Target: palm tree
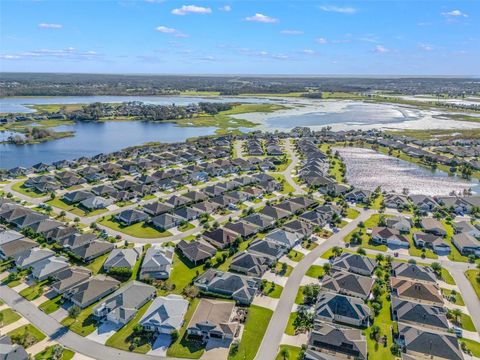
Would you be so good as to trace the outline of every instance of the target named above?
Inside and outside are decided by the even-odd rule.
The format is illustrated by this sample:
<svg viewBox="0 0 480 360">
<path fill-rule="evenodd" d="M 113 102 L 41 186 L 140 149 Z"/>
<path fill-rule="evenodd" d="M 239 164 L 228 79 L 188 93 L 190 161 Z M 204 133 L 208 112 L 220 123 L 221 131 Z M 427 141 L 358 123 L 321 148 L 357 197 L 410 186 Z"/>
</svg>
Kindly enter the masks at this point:
<svg viewBox="0 0 480 360">
<path fill-rule="evenodd" d="M 455 308 L 448 311 L 450 315 L 454 320 L 454 321 L 456 324 L 460 324 L 459 321 L 460 316 L 461 318 L 462 313 L 460 309 L 456 308 Z"/>
<path fill-rule="evenodd" d="M 288 349 L 285 347 L 283 347 L 280 352 L 280 354 L 283 360 L 287 360 L 291 357 L 290 356 Z"/>
</svg>

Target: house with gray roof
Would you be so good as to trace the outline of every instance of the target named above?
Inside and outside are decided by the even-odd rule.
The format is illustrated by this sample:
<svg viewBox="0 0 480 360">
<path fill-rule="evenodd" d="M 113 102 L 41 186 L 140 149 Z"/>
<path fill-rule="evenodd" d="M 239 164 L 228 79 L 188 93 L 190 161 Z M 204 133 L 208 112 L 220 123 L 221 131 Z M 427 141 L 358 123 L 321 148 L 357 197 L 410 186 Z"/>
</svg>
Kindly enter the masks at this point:
<svg viewBox="0 0 480 360">
<path fill-rule="evenodd" d="M 287 248 L 275 242 L 269 241 L 262 239 L 257 239 L 251 243 L 248 249 L 249 253 L 260 255 L 269 258 L 272 263 L 275 262 L 288 252 Z"/>
<path fill-rule="evenodd" d="M 473 255 L 476 257 L 480 257 L 480 242 L 473 236 L 467 233 L 461 233 L 455 234 L 452 238 L 452 242 L 461 254 L 465 256 Z"/>
<path fill-rule="evenodd" d="M 451 251 L 450 247 L 444 239 L 445 238 L 429 233 L 425 233 L 420 231 L 413 234 L 413 240 L 416 247 L 421 248 L 426 248 L 431 250 L 438 255 L 444 256 L 449 255 Z"/>
<path fill-rule="evenodd" d="M 36 263 L 43 260 L 55 255 L 55 253 L 51 250 L 44 248 L 35 247 L 30 249 L 14 255 L 13 258 L 16 266 L 22 269 L 26 269 L 32 266 Z"/>
<path fill-rule="evenodd" d="M 199 264 L 214 256 L 216 253 L 216 248 L 204 240 L 200 239 L 201 240 L 194 240 L 189 242 L 182 240 L 177 244 L 177 248 L 179 252 L 191 262 L 195 265 Z"/>
<path fill-rule="evenodd" d="M 90 270 L 84 267 L 69 267 L 52 275 L 56 282 L 51 284 L 51 289 L 55 291 L 58 294 L 62 294 L 66 291 L 75 286 L 87 280 L 91 277 L 92 273 Z"/>
<path fill-rule="evenodd" d="M 244 222 L 252 224 L 258 227 L 259 231 L 263 231 L 274 226 L 276 220 L 272 218 L 259 213 L 255 213 L 250 215 L 249 215 L 241 219 Z"/>
<path fill-rule="evenodd" d="M 390 218 L 386 218 L 385 222 L 388 228 L 395 229 L 403 233 L 409 233 L 413 225 L 411 219 L 403 216 L 395 216 Z"/>
<path fill-rule="evenodd" d="M 334 269 L 342 270 L 365 276 L 371 276 L 373 273 L 377 264 L 376 260 L 368 257 L 357 254 L 349 253 L 343 253 L 341 256 L 337 257 L 333 260 L 332 267 Z"/>
<path fill-rule="evenodd" d="M 79 205 L 85 209 L 89 211 L 97 210 L 100 209 L 104 209 L 113 204 L 114 200 L 111 198 L 106 198 L 99 196 L 94 196 L 86 199 L 80 202 Z"/>
<path fill-rule="evenodd" d="M 174 252 L 174 248 L 158 245 L 153 245 L 147 250 L 140 269 L 139 278 L 142 279 L 166 279 L 169 277 L 173 260 Z"/>
<path fill-rule="evenodd" d="M 399 336 L 398 337 L 398 342 L 404 352 L 416 359 L 434 359 L 438 360 L 442 359 L 449 360 L 463 360 L 464 358 L 458 341 L 455 335 L 442 332 L 435 332 L 431 330 L 422 329 L 400 323 L 399 322 L 398 327 Z"/>
<path fill-rule="evenodd" d="M 315 319 L 320 320 L 337 323 L 341 323 L 361 327 L 369 327 L 370 319 L 371 312 L 369 307 L 364 302 L 364 301 L 358 298 L 325 291 L 321 291 L 317 299 L 317 302 L 315 306 Z"/>
<path fill-rule="evenodd" d="M 179 216 L 175 214 L 165 213 L 163 213 L 157 216 L 156 216 L 150 220 L 150 224 L 155 228 L 160 230 L 161 231 L 165 231 L 175 227 L 179 226 L 184 219 Z"/>
<path fill-rule="evenodd" d="M 330 274 L 326 275 L 322 278 L 321 285 L 324 290 L 355 297 L 365 300 L 369 297 L 372 287 L 375 281 L 372 277 L 364 276 L 339 270 L 333 270 Z"/>
<path fill-rule="evenodd" d="M 434 234 L 440 236 L 446 236 L 446 230 L 444 226 L 439 220 L 432 218 L 422 218 L 420 222 L 421 227 L 425 232 Z"/>
<path fill-rule="evenodd" d="M 97 275 L 72 287 L 63 293 L 63 297 L 83 309 L 115 291 L 120 286 L 120 282 L 110 277 L 101 275 Z"/>
<path fill-rule="evenodd" d="M 474 237 L 479 240 L 480 240 L 480 229 L 475 226 L 470 222 L 466 221 L 458 221 L 460 222 L 455 222 L 452 224 L 456 234 L 465 233 L 470 235 Z"/>
<path fill-rule="evenodd" d="M 22 238 L 17 239 L 7 242 L 0 244 L 0 259 L 3 260 L 10 258 L 14 258 L 17 255 L 32 249 L 38 247 L 38 243 L 31 239 L 22 237 Z"/>
<path fill-rule="evenodd" d="M 117 290 L 112 294 L 103 300 L 93 308 L 93 315 L 98 319 L 110 321 L 115 324 L 124 325 L 130 321 L 137 313 L 139 309 L 149 301 L 154 298 L 156 294 L 156 290 L 154 287 L 138 281 L 131 281 Z"/>
<path fill-rule="evenodd" d="M 111 251 L 115 248 L 115 245 L 107 241 L 99 240 L 94 240 L 94 241 L 87 243 L 83 245 L 70 250 L 72 254 L 80 259 L 85 262 L 89 262 L 100 256 L 105 254 Z"/>
<path fill-rule="evenodd" d="M 94 194 L 88 191 L 84 190 L 79 190 L 75 191 L 66 193 L 62 196 L 62 200 L 67 203 L 69 204 L 73 204 L 78 203 L 84 200 L 95 196 Z"/>
<path fill-rule="evenodd" d="M 275 220 L 279 220 L 291 216 L 291 213 L 282 209 L 268 205 L 259 211 L 259 213 L 274 219 Z"/>
<path fill-rule="evenodd" d="M 187 327 L 187 334 L 201 339 L 206 342 L 211 338 L 216 339 L 229 340 L 233 340 L 239 328 L 239 323 L 234 320 L 235 314 L 235 303 L 231 302 L 211 299 L 201 299 Z"/>
<path fill-rule="evenodd" d="M 247 305 L 251 303 L 260 285 L 260 279 L 248 276 L 225 272 L 210 268 L 204 273 L 197 277 L 194 283 L 202 292 L 210 294 L 217 294 L 225 297 L 229 297 L 241 304 Z"/>
<path fill-rule="evenodd" d="M 141 249 L 137 248 L 129 248 L 125 249 L 113 249 L 109 255 L 107 259 L 103 265 L 103 267 L 107 273 L 110 269 L 119 267 L 124 268 L 133 269 L 141 253 Z"/>
<path fill-rule="evenodd" d="M 405 300 L 394 296 L 391 300 L 391 311 L 393 320 L 407 324 L 431 329 L 437 331 L 443 331 L 447 332 L 449 330 L 450 326 L 446 315 L 447 311 L 444 307 L 426 304 Z"/>
<path fill-rule="evenodd" d="M 0 360 L 28 360 L 30 357 L 23 346 L 16 344 L 12 343 L 11 339 L 8 335 L 0 336 Z"/>
<path fill-rule="evenodd" d="M 298 233 L 294 233 L 290 232 L 280 229 L 276 229 L 265 236 L 265 240 L 268 241 L 274 242 L 286 248 L 290 249 L 294 247 L 299 244 L 302 238 Z"/>
<path fill-rule="evenodd" d="M 0 230 L 0 245 L 2 245 L 11 241 L 12 241 L 24 238 L 24 236 L 20 233 L 14 230 Z"/>
<path fill-rule="evenodd" d="M 247 238 L 253 235 L 254 235 L 260 231 L 260 228 L 250 223 L 245 222 L 241 221 L 236 221 L 238 222 L 229 222 L 223 226 L 227 230 L 235 233 L 243 238 Z"/>
<path fill-rule="evenodd" d="M 178 331 L 182 326 L 184 322 L 184 318 L 189 306 L 189 302 L 179 295 L 173 294 L 169 294 L 168 296 L 158 297 L 154 299 L 154 300 L 140 320 L 139 323 L 143 328 L 144 330 L 158 334 L 170 334 L 175 331 Z"/>
<path fill-rule="evenodd" d="M 70 266 L 67 258 L 63 257 L 52 256 L 40 261 L 35 263 L 31 266 L 32 270 L 32 275 L 36 280 L 41 281 L 45 280 L 66 269 Z"/>
<path fill-rule="evenodd" d="M 128 210 L 124 210 L 115 216 L 115 219 L 121 223 L 126 225 L 129 226 L 133 224 L 148 220 L 148 215 L 143 212 L 136 209 L 126 209 Z"/>
<path fill-rule="evenodd" d="M 407 237 L 401 234 L 399 230 L 394 229 L 386 227 L 374 227 L 371 232 L 371 238 L 374 243 L 387 245 L 388 247 L 396 249 L 397 248 L 404 248 L 408 249 L 409 245 L 409 241 Z"/>
<path fill-rule="evenodd" d="M 400 262 L 394 262 L 392 265 L 392 275 L 396 277 L 405 279 L 418 281 L 430 283 L 436 283 L 436 277 L 434 271 L 429 267 L 415 264 Z"/>
<path fill-rule="evenodd" d="M 154 217 L 168 212 L 172 211 L 174 207 L 170 204 L 156 201 L 158 202 L 154 202 L 143 205 L 143 211 L 148 214 Z"/>
<path fill-rule="evenodd" d="M 251 276 L 260 277 L 267 271 L 271 262 L 268 258 L 263 256 L 248 252 L 249 251 L 244 251 L 236 254 L 233 258 L 229 268 L 230 271 L 239 273 Z"/>
<path fill-rule="evenodd" d="M 315 323 L 314 328 L 310 333 L 308 339 L 307 347 L 304 359 L 309 360 L 326 360 L 325 356 L 332 356 L 332 359 L 337 359 L 344 358 L 348 359 L 367 360 L 367 341 L 361 330 L 347 327 L 343 327 L 333 324 L 319 321 Z"/>
</svg>

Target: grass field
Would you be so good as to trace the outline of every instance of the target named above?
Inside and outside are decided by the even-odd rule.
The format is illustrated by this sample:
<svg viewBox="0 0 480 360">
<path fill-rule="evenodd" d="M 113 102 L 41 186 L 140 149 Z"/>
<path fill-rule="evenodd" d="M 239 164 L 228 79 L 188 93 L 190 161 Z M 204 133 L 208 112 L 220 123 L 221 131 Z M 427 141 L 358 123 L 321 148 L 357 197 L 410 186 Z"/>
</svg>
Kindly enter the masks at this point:
<svg viewBox="0 0 480 360">
<path fill-rule="evenodd" d="M 127 351 L 129 350 L 129 346 L 132 344 L 133 336 L 132 336 L 134 328 L 138 323 L 143 315 L 147 310 L 150 305 L 151 305 L 152 301 L 150 301 L 142 306 L 132 320 L 119 330 L 106 341 L 106 345 L 119 349 Z M 135 347 L 133 351 L 139 353 L 147 353 L 151 348 L 151 343 L 142 343 Z"/>
<path fill-rule="evenodd" d="M 295 262 L 298 262 L 302 260 L 304 256 L 304 254 L 295 250 L 290 250 L 290 251 L 287 255 L 287 257 L 291 260 Z"/>
<path fill-rule="evenodd" d="M 96 328 L 96 321 L 92 313 L 93 309 L 96 304 L 93 304 L 88 307 L 82 310 L 76 319 L 68 317 L 62 320 L 61 324 L 67 327 L 72 331 L 84 337 L 92 333 Z"/>
<path fill-rule="evenodd" d="M 171 273 L 166 283 L 173 286 L 173 290 L 170 292 L 177 294 L 181 294 L 184 288 L 190 284 L 197 275 L 197 273 L 200 274 L 204 272 L 203 265 L 195 266 L 186 259 L 180 256 L 175 252 L 173 260 L 172 269 Z M 167 290 L 159 290 L 159 295 L 167 295 Z"/>
<path fill-rule="evenodd" d="M 382 245 L 377 245 L 371 242 L 370 235 L 366 234 L 366 228 L 372 228 L 378 226 L 380 219 L 380 214 L 373 214 L 369 219 L 365 221 L 365 228 L 361 230 L 363 234 L 361 238 L 361 242 L 360 246 L 364 248 L 369 249 L 380 251 L 386 251 L 388 246 Z M 344 240 L 347 244 L 352 238 L 354 233 L 360 230 L 357 228 L 347 235 Z"/>
<path fill-rule="evenodd" d="M 152 227 L 147 225 L 143 222 L 138 223 L 128 226 L 124 226 L 119 223 L 112 218 L 112 215 L 98 222 L 101 224 L 108 227 L 112 229 L 134 237 L 143 238 L 160 238 L 167 237 L 172 235 L 170 232 L 166 231 L 161 232 Z"/>
<path fill-rule="evenodd" d="M 279 299 L 283 290 L 283 287 L 279 285 L 272 282 L 268 282 L 266 286 L 265 285 L 264 293 L 269 297 Z M 276 286 L 272 289 L 272 285 Z"/>
<path fill-rule="evenodd" d="M 295 334 L 295 329 L 294 325 L 293 325 L 298 315 L 298 313 L 296 312 L 292 312 L 289 317 L 285 331 L 286 334 L 292 336 L 296 335 Z"/>
<path fill-rule="evenodd" d="M 62 301 L 62 295 L 58 295 L 58 296 L 43 303 L 38 308 L 47 314 L 50 314 L 54 312 L 60 308 Z"/>
<path fill-rule="evenodd" d="M 392 360 L 396 357 L 391 353 L 390 348 L 393 342 L 392 334 L 392 330 L 393 322 L 391 318 L 390 311 L 390 302 L 387 298 L 388 291 L 381 296 L 382 306 L 379 315 L 374 318 L 374 325 L 380 326 L 380 336 L 386 336 L 387 340 L 387 346 L 385 346 L 381 343 L 377 343 L 370 335 L 372 330 L 372 326 L 371 326 L 365 330 L 365 334 L 367 341 L 367 349 L 369 356 L 369 358 L 373 359 Z"/>
<path fill-rule="evenodd" d="M 43 295 L 43 290 L 45 286 L 49 281 L 50 280 L 45 280 L 40 282 L 39 282 L 34 285 L 31 286 L 22 290 L 19 294 L 29 301 L 32 301 Z"/>
<path fill-rule="evenodd" d="M 31 336 L 33 341 L 30 345 L 32 345 L 41 341 L 45 339 L 46 335 L 42 333 L 39 329 L 34 326 L 30 324 L 27 324 L 11 331 L 7 334 L 12 340 L 14 342 L 13 338 L 17 336 L 20 336 L 25 333 Z"/>
<path fill-rule="evenodd" d="M 465 306 L 465 304 L 461 295 L 459 292 L 457 292 L 454 299 L 452 299 L 454 304 L 461 306 Z M 442 295 L 448 298 L 451 297 L 451 290 L 447 289 L 441 289 Z"/>
<path fill-rule="evenodd" d="M 476 293 L 478 298 L 480 299 L 480 282 L 476 280 L 480 275 L 480 270 L 467 270 L 465 273 L 466 276 L 470 282 Z"/>
<path fill-rule="evenodd" d="M 17 313 L 9 308 L 0 311 L 2 321 L 0 321 L 0 327 L 3 327 L 13 323 L 20 319 L 22 317 Z"/>
<path fill-rule="evenodd" d="M 50 360 L 55 358 L 53 356 L 54 346 L 50 346 L 46 348 L 46 349 L 39 353 L 35 355 L 34 360 Z M 68 349 L 63 348 L 61 355 L 61 357 L 57 359 L 60 360 L 68 360 L 72 359 L 75 354 L 74 352 Z"/>
<path fill-rule="evenodd" d="M 12 185 L 11 189 L 16 192 L 20 193 L 26 196 L 33 198 L 40 198 L 46 196 L 46 194 L 44 194 L 38 193 L 23 186 L 25 182 L 26 181 L 22 181 Z"/>
<path fill-rule="evenodd" d="M 313 265 L 307 270 L 306 275 L 313 278 L 319 278 L 319 277 L 324 275 L 324 271 L 322 266 L 317 265 Z"/>
<path fill-rule="evenodd" d="M 91 262 L 86 265 L 85 267 L 92 271 L 93 275 L 95 275 L 99 273 L 102 268 L 103 265 L 107 258 L 108 258 L 109 254 L 107 253 L 96 258 Z"/>
<path fill-rule="evenodd" d="M 192 359 L 196 359 L 200 358 L 204 351 L 204 347 L 197 342 L 187 339 L 186 334 L 187 326 L 197 307 L 200 299 L 196 298 L 191 301 L 191 302 L 186 314 L 185 313 L 184 321 L 183 325 L 180 330 L 178 339 L 168 348 L 167 352 L 167 356 L 172 357 L 185 358 Z"/>
<path fill-rule="evenodd" d="M 473 356 L 478 357 L 476 358 L 480 357 L 480 343 L 472 340 L 466 339 L 462 338 L 464 339 L 460 339 L 460 342 L 465 344 L 467 348 L 471 351 Z"/>
<path fill-rule="evenodd" d="M 280 345 L 279 352 L 277 355 L 276 360 L 296 360 L 300 359 L 301 348 L 289 345 Z M 286 356 L 282 355 L 285 353 L 289 355 Z"/>
<path fill-rule="evenodd" d="M 93 216 L 95 215 L 99 215 L 108 211 L 108 209 L 100 209 L 89 212 L 86 211 L 76 206 L 73 206 L 66 203 L 59 198 L 55 198 L 46 202 L 48 204 L 52 206 L 53 207 L 59 208 L 66 211 L 78 216 L 85 217 Z"/>
<path fill-rule="evenodd" d="M 248 310 L 248 313 L 241 340 L 239 344 L 238 351 L 233 357 L 229 355 L 228 360 L 253 360 L 257 353 L 270 320 L 273 314 L 273 311 L 256 305 L 251 305 Z"/>
</svg>

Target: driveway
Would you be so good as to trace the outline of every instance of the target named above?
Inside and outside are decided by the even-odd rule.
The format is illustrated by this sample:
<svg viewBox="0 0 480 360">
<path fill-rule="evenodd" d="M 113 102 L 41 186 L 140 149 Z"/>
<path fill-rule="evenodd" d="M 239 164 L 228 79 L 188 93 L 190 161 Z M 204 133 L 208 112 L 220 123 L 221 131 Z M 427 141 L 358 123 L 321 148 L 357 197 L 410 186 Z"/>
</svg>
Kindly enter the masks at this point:
<svg viewBox="0 0 480 360">
<path fill-rule="evenodd" d="M 109 321 L 104 321 L 106 322 L 101 323 L 99 327 L 92 333 L 87 336 L 87 338 L 92 340 L 101 344 L 105 344 L 108 339 L 109 338 L 123 326 L 116 324 Z"/>
<path fill-rule="evenodd" d="M 231 341 L 227 340 L 213 339 L 209 339 L 205 347 L 205 351 L 201 358 L 203 360 L 213 360 L 226 359 L 228 356 L 229 349 Z"/>
<path fill-rule="evenodd" d="M 166 353 L 169 346 L 171 342 L 171 336 L 168 334 L 160 334 L 156 339 L 152 346 L 152 349 L 147 353 L 150 355 L 162 356 L 166 356 Z"/>
</svg>

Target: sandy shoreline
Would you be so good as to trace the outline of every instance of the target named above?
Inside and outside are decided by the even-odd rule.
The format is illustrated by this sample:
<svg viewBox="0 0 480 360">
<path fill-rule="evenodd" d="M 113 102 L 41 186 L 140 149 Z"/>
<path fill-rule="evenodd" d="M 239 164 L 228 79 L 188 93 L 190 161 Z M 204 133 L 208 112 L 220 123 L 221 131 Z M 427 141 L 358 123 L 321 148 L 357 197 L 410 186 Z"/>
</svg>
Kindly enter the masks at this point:
<svg viewBox="0 0 480 360">
<path fill-rule="evenodd" d="M 366 123 L 350 121 L 345 123 L 315 124 L 313 120 L 311 124 L 301 126 L 307 126 L 314 130 L 319 130 L 325 126 L 329 126 L 334 130 L 353 130 L 360 129 L 364 130 L 373 129 L 401 129 L 418 130 L 443 129 L 475 129 L 480 128 L 480 123 L 453 120 L 440 117 L 443 112 L 434 110 L 424 110 L 405 105 L 387 104 L 368 103 L 360 101 L 349 100 L 292 99 L 288 98 L 281 98 L 280 104 L 290 107 L 287 109 L 281 110 L 271 113 L 252 113 L 231 115 L 236 118 L 248 120 L 259 124 L 254 130 L 267 130 L 269 131 L 278 130 L 282 131 L 289 130 L 284 127 L 280 127 L 275 126 L 273 118 L 278 120 L 292 118 L 290 129 L 295 127 L 295 117 L 318 114 L 323 116 L 328 114 L 337 115 L 345 111 L 348 106 L 357 105 L 372 106 L 372 111 L 384 111 L 392 114 L 392 122 L 385 121 L 381 123 Z"/>
</svg>

